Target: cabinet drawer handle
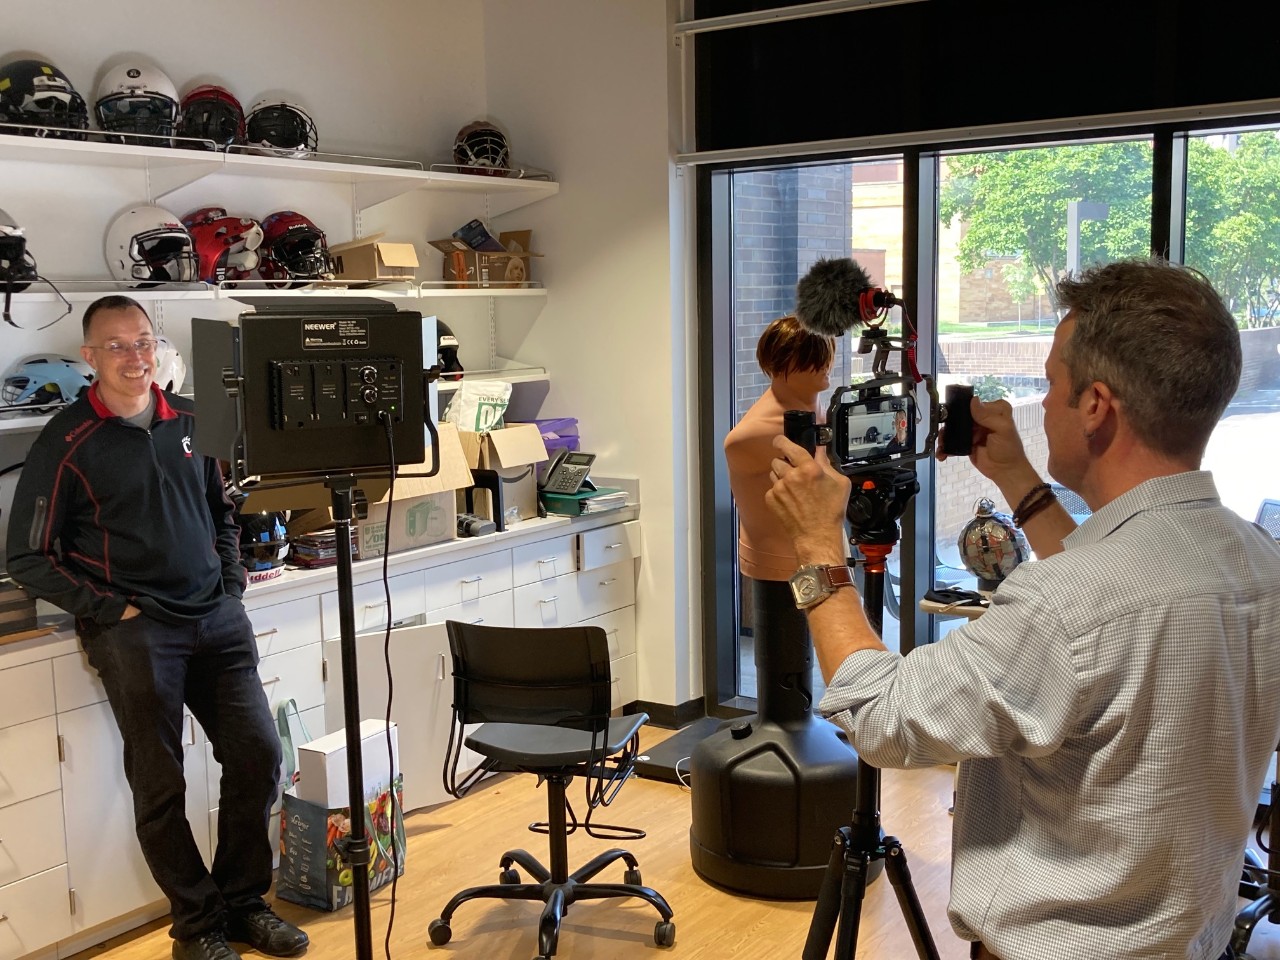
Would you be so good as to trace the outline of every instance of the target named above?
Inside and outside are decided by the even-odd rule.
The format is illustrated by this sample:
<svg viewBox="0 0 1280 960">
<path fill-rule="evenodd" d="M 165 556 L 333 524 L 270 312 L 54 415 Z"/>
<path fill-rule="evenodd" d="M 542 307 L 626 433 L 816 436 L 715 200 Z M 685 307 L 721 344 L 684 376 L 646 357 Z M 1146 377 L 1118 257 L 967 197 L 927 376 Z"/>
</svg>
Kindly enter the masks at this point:
<svg viewBox="0 0 1280 960">
<path fill-rule="evenodd" d="M 195 724 L 195 719 L 193 715 L 189 715 L 188 718 L 189 740 L 187 741 L 187 745 L 195 745 L 196 741 Z"/>
<path fill-rule="evenodd" d="M 262 681 L 261 680 L 261 684 L 264 688 L 268 686 L 272 685 L 281 681 L 281 676 L 276 676 Z"/>
<path fill-rule="evenodd" d="M 552 596 L 548 598 L 540 599 L 539 603 L 543 604 L 556 602 L 558 599 L 558 595 L 556 596 Z"/>
<path fill-rule="evenodd" d="M 278 633 L 278 628 L 272 628 L 260 633 L 255 633 L 255 639 L 260 639 L 274 635 Z"/>
<path fill-rule="evenodd" d="M 459 581 L 463 584 L 467 584 L 478 583 L 483 580 L 483 576 L 477 576 Z"/>
<path fill-rule="evenodd" d="M 556 557 L 548 557 L 537 561 L 538 564 L 543 564 L 550 563 L 554 564 L 556 561 Z"/>
<path fill-rule="evenodd" d="M 382 608 L 387 605 L 385 600 L 381 601 L 365 603 L 364 609 L 368 610 L 373 609 Z"/>
<path fill-rule="evenodd" d="M 485 618 L 477 618 L 469 622 L 473 624 L 480 624 L 485 622 Z"/>
<path fill-rule="evenodd" d="M 437 676 L 437 680 L 442 681 L 445 679 L 445 658 L 443 652 L 437 656 L 439 657 Z"/>
<path fill-rule="evenodd" d="M 8 917 L 8 916 L 4 914 L 0 914 L 0 922 L 7 922 L 9 918 Z"/>
<path fill-rule="evenodd" d="M 606 580 L 599 581 L 599 586 L 607 586 L 617 581 L 617 578 L 610 578 Z"/>
<path fill-rule="evenodd" d="M 614 543 L 606 545 L 604 549 L 609 550 L 614 549 L 622 547 L 623 543 L 617 542 L 619 543 Z"/>
</svg>

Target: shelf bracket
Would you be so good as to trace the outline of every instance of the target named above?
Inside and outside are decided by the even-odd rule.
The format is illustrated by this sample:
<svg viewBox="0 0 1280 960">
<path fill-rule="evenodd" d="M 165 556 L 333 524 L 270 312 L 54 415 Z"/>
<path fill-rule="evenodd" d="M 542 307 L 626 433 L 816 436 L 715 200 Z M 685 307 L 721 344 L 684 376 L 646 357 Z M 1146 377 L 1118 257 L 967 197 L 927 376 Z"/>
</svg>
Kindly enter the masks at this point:
<svg viewBox="0 0 1280 960">
<path fill-rule="evenodd" d="M 149 159 L 146 163 L 146 177 L 148 202 L 155 203 L 168 194 L 218 171 L 222 164 L 221 155 L 193 153 L 189 161 L 167 159 L 162 162 L 154 162 Z"/>
<path fill-rule="evenodd" d="M 360 180 L 354 183 L 353 196 L 355 210 L 362 211 L 402 195 L 416 188 L 417 184 L 391 178 L 385 181 L 373 180 Z"/>
</svg>

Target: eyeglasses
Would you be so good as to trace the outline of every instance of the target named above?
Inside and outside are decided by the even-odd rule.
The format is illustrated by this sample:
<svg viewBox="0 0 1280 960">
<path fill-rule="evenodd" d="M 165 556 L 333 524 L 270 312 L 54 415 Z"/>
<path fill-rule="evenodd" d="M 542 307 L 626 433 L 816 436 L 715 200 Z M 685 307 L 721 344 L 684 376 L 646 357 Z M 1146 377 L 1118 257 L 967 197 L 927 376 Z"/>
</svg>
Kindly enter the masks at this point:
<svg viewBox="0 0 1280 960">
<path fill-rule="evenodd" d="M 115 340 L 110 341 L 100 346 L 90 346 L 90 349 L 103 350 L 114 356 L 121 356 L 130 351 L 134 351 L 143 356 L 148 356 L 154 353 L 158 343 L 158 339 L 150 338 L 143 338 L 130 342 Z"/>
</svg>

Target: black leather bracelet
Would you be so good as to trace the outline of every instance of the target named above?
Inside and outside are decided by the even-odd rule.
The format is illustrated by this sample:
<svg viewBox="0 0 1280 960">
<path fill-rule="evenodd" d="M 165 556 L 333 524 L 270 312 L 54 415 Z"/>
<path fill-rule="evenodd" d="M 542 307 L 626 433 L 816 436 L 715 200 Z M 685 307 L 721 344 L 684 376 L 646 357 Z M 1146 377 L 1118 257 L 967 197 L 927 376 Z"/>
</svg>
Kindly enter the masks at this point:
<svg viewBox="0 0 1280 960">
<path fill-rule="evenodd" d="M 1015 525 L 1021 529 L 1028 521 L 1045 508 L 1052 502 L 1057 502 L 1057 497 L 1052 491 L 1046 487 L 1044 494 L 1019 512 L 1014 514 L 1013 519 Z"/>
<path fill-rule="evenodd" d="M 1025 495 L 1017 506 L 1013 511 L 1013 515 L 1016 519 L 1042 492 L 1051 490 L 1049 483 L 1041 483 L 1033 488 Z"/>
</svg>

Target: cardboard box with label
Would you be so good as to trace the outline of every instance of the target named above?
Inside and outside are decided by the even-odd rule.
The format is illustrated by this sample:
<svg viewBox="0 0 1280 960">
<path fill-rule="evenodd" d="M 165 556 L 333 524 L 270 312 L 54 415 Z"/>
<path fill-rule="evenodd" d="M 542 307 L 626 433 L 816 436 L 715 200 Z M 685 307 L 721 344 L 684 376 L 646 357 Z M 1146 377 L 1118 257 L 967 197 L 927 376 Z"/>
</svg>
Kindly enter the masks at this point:
<svg viewBox="0 0 1280 960">
<path fill-rule="evenodd" d="M 514 424 L 485 434 L 460 432 L 459 437 L 470 468 L 494 471 L 500 480 L 506 522 L 536 518 L 538 504 L 536 478 L 538 465 L 549 457 L 537 426 L 532 424 Z M 477 487 L 473 493 L 474 513 L 487 519 L 496 520 L 489 491 Z M 465 510 L 465 495 L 458 492 L 459 510 Z"/>
<path fill-rule="evenodd" d="M 383 233 L 379 233 L 328 247 L 333 260 L 336 278 L 342 280 L 414 280 L 419 263 L 413 243 L 382 241 Z"/>
<path fill-rule="evenodd" d="M 499 241 L 504 249 L 500 252 L 473 249 L 465 240 L 452 238 L 429 241 L 430 245 L 443 254 L 442 278 L 461 287 L 480 287 L 513 288 L 530 286 L 532 280 L 531 261 L 542 254 L 531 252 L 531 230 L 500 232 Z"/>
<path fill-rule="evenodd" d="M 455 424 L 441 422 L 437 427 L 439 439 L 440 469 L 436 476 L 428 478 L 398 476 L 395 485 L 395 501 L 390 506 L 390 527 L 387 523 L 388 506 L 385 493 L 379 501 L 369 503 L 367 517 L 357 522 L 360 558 L 382 556 L 389 536 L 391 553 L 456 538 L 457 516 L 455 491 L 473 484 L 469 464 Z M 403 473 L 423 472 L 427 464 L 401 467 Z"/>
</svg>

